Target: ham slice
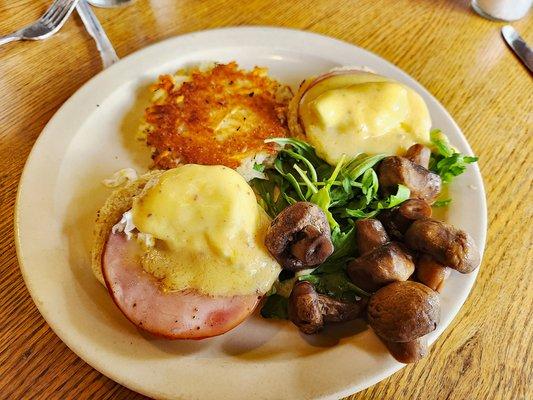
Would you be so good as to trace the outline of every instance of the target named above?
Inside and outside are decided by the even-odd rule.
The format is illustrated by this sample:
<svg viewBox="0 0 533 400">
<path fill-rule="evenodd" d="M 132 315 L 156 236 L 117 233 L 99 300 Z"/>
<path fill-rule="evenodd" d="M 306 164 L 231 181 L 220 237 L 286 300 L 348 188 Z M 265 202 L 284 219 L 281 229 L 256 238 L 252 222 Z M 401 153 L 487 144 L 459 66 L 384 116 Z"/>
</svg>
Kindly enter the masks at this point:
<svg viewBox="0 0 533 400">
<path fill-rule="evenodd" d="M 174 292 L 164 292 L 160 283 L 155 277 L 142 269 L 140 262 L 141 247 L 135 240 L 127 240 L 123 233 L 109 235 L 102 257 L 102 270 L 106 285 L 115 303 L 125 316 L 138 327 L 154 335 L 170 339 L 201 339 L 223 334 L 236 326 L 252 313 L 260 299 L 258 295 L 221 296 L 210 296 L 202 294 L 195 290 L 189 290 Z"/>
</svg>

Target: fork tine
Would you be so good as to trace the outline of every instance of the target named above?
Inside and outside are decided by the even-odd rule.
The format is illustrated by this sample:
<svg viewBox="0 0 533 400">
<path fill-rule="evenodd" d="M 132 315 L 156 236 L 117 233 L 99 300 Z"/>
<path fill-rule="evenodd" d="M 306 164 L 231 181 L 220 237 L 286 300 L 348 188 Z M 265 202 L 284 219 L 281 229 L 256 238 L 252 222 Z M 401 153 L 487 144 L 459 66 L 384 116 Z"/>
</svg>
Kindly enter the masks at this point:
<svg viewBox="0 0 533 400">
<path fill-rule="evenodd" d="M 51 18 L 51 22 L 54 26 L 58 24 L 64 17 L 69 11 L 69 5 L 74 1 L 72 0 L 64 0 L 63 3 L 64 3 L 60 8 L 56 14 Z"/>
<path fill-rule="evenodd" d="M 48 22 L 53 15 L 55 15 L 58 10 L 60 5 L 65 0 L 55 0 L 52 4 L 43 15 L 40 19 L 44 22 Z"/>
</svg>

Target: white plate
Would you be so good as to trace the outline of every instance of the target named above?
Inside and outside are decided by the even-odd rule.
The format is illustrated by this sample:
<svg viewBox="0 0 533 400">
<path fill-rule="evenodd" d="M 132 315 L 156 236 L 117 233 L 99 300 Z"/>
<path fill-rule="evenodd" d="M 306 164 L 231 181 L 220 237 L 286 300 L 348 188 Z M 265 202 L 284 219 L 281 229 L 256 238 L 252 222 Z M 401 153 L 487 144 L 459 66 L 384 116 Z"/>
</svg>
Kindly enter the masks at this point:
<svg viewBox="0 0 533 400">
<path fill-rule="evenodd" d="M 155 339 L 142 334 L 121 315 L 104 288 L 92 277 L 89 258 L 93 217 L 109 192 L 100 182 L 118 169 L 132 166 L 144 171 L 149 165 L 148 150 L 131 140 L 147 99 L 147 87 L 160 73 L 171 73 L 184 65 L 213 60 L 223 62 L 235 60 L 243 67 L 268 66 L 271 75 L 286 83 L 297 85 L 303 78 L 343 65 L 364 65 L 407 84 L 419 92 L 427 102 L 435 127 L 441 128 L 461 151 L 470 154 L 471 150 L 461 131 L 447 112 L 420 84 L 396 67 L 373 54 L 344 42 L 305 32 L 273 28 L 245 27 L 200 32 L 169 39 L 133 54 L 94 77 L 67 101 L 50 121 L 38 139 L 26 164 L 19 188 L 15 218 L 17 251 L 25 282 L 40 312 L 58 336 L 78 355 L 92 366 L 114 380 L 134 390 L 155 398 L 190 399 L 285 399 L 336 398 L 356 392 L 381 380 L 403 367 L 395 362 L 372 332 L 361 323 L 349 327 L 360 332 L 347 337 L 347 328 L 330 330 L 328 334 L 312 338 L 303 337 L 290 323 L 252 318 L 228 334 L 207 340 L 174 342 Z M 475 165 L 453 183 L 450 193 L 454 200 L 447 217 L 450 222 L 469 231 L 483 251 L 486 231 L 486 207 L 482 179 Z M 476 278 L 477 271 L 469 275 L 452 274 L 442 295 L 442 321 L 429 340 L 434 341 L 450 323 L 467 297 Z"/>
</svg>

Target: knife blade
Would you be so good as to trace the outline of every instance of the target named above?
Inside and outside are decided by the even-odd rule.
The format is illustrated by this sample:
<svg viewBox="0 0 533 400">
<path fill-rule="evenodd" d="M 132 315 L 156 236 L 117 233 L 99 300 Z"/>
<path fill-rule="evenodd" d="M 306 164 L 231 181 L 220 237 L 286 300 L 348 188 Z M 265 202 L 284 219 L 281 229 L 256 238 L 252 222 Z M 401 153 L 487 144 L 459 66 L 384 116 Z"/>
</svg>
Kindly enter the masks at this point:
<svg viewBox="0 0 533 400">
<path fill-rule="evenodd" d="M 533 74 L 533 52 L 524 40 L 512 26 L 507 25 L 502 28 L 501 32 L 503 37 L 509 46 L 529 70 Z"/>
<path fill-rule="evenodd" d="M 104 69 L 110 66 L 119 60 L 119 59 L 111 43 L 99 21 L 86 0 L 79 0 L 76 9 L 90 36 L 92 36 L 96 43 L 97 48 L 100 53 Z"/>
</svg>

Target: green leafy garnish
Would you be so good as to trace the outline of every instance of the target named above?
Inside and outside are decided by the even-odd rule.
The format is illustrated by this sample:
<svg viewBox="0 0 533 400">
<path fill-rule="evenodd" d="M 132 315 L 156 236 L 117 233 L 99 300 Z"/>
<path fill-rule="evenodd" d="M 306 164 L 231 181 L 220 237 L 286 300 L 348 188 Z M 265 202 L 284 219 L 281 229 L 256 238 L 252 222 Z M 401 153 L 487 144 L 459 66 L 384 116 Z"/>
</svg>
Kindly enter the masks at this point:
<svg viewBox="0 0 533 400">
<path fill-rule="evenodd" d="M 439 200 L 433 203 L 432 206 L 433 207 L 438 207 L 436 208 L 448 206 L 452 201 L 452 199 L 442 199 L 444 200 Z"/>
<path fill-rule="evenodd" d="M 373 207 L 378 210 L 389 209 L 394 207 L 402 203 L 410 198 L 410 190 L 406 186 L 399 184 L 397 192 L 395 195 L 392 195 L 385 199 L 377 201 Z"/>
<path fill-rule="evenodd" d="M 256 171 L 260 172 L 264 172 L 265 168 L 266 167 L 262 164 L 254 163 L 253 168 Z"/>
<path fill-rule="evenodd" d="M 459 153 L 450 145 L 446 136 L 439 130 L 433 130 L 430 134 L 431 141 L 437 151 L 432 153 L 430 160 L 429 169 L 439 175 L 444 183 L 452 182 L 453 178 L 461 174 L 466 170 L 466 166 L 477 161 L 479 157 L 469 156 Z"/>
<path fill-rule="evenodd" d="M 300 276 L 298 280 L 307 281 L 313 284 L 317 292 L 327 295 L 339 300 L 352 302 L 356 300 L 357 297 L 365 296 L 369 296 L 371 295 L 350 282 L 344 270 L 331 273 L 323 274 L 311 274 Z"/>
<path fill-rule="evenodd" d="M 270 293 L 260 313 L 266 318 L 287 318 L 288 297 L 296 280 L 304 280 L 312 283 L 318 292 L 343 301 L 354 301 L 361 296 L 371 295 L 353 284 L 346 275 L 346 267 L 349 262 L 358 256 L 355 237 L 355 221 L 359 219 L 374 218 L 383 210 L 398 206 L 410 197 L 410 190 L 406 186 L 398 185 L 396 193 L 384 197 L 379 188 L 379 182 L 375 167 L 387 155 L 383 154 L 371 155 L 361 154 L 351 160 L 344 157 L 334 166 L 321 159 L 310 144 L 295 138 L 273 138 L 265 141 L 282 146 L 272 166 L 265 168 L 254 165 L 255 170 L 265 173 L 266 179 L 253 179 L 251 184 L 259 199 L 259 203 L 272 218 L 276 217 L 283 209 L 298 201 L 307 201 L 316 204 L 324 211 L 330 226 L 334 252 L 325 262 L 305 275 L 296 277 L 292 275 L 285 277 L 282 273 Z M 444 182 L 448 182 L 465 170 L 467 164 L 475 162 L 477 157 L 464 156 L 451 147 L 446 137 L 439 130 L 431 131 L 431 139 L 434 146 L 430 160 L 430 169 L 439 174 Z M 435 207 L 448 205 L 451 199 L 434 202 Z"/>
<path fill-rule="evenodd" d="M 262 317 L 266 318 L 287 319 L 288 317 L 288 298 L 282 296 L 277 294 L 271 294 L 266 300 L 260 312 Z"/>
</svg>

